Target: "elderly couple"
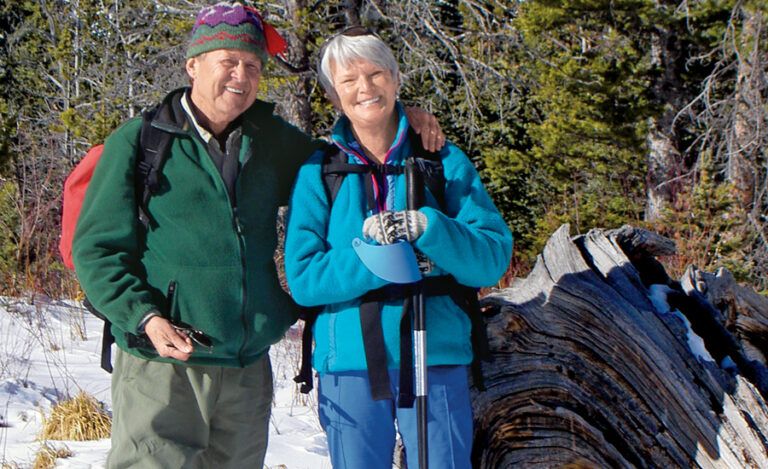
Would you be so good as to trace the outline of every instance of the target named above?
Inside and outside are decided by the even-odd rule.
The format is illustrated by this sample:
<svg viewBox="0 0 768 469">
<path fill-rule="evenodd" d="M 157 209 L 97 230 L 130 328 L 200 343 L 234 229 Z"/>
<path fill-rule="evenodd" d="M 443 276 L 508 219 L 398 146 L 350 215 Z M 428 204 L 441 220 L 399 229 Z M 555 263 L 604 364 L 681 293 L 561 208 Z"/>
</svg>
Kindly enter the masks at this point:
<svg viewBox="0 0 768 469">
<path fill-rule="evenodd" d="M 372 399 L 361 330 L 360 298 L 388 284 L 365 268 L 352 247 L 352 239 L 365 236 L 370 244 L 386 243 L 389 234 L 406 239 L 431 262 L 431 275 L 452 275 L 457 283 L 473 288 L 494 284 L 505 270 L 511 255 L 512 237 L 465 154 L 441 136 L 432 117 L 417 109 L 406 112 L 397 99 L 401 76 L 390 48 L 372 33 L 357 28 L 332 37 L 321 50 L 318 73 L 329 98 L 341 115 L 330 138 L 350 165 L 401 165 L 415 144 L 408 138 L 409 117 L 419 122 L 424 148 L 438 148 L 446 181 L 443 204 L 429 197 L 421 210 L 405 210 L 404 175 L 364 173 L 347 175 L 331 205 L 321 176 L 322 142 L 312 139 L 273 114 L 273 105 L 257 100 L 259 82 L 266 59 L 285 46 L 279 34 L 251 7 L 223 2 L 200 10 L 187 51 L 186 69 L 192 86 L 174 91 L 166 99 L 170 110 L 156 118 L 155 125 L 174 135 L 162 174 L 162 187 L 147 206 L 154 223 L 146 229 L 137 221 L 137 204 L 133 181 L 141 119 L 130 119 L 107 139 L 102 160 L 94 173 L 78 223 L 73 249 L 77 275 L 90 301 L 110 319 L 118 347 L 112 379 L 113 427 L 108 467 L 262 467 L 267 445 L 269 416 L 273 389 L 268 350 L 297 318 L 298 308 L 280 286 L 271 257 L 277 241 L 274 222 L 278 207 L 291 201 L 286 242 L 286 275 L 296 302 L 306 306 L 324 306 L 314 325 L 313 364 L 319 375 L 319 414 L 334 468 L 391 467 L 396 431 L 403 437 L 409 466 L 417 468 L 415 412 L 391 399 Z M 429 460 L 433 468 L 469 467 L 473 432 L 467 368 L 473 357 L 468 316 L 446 294 L 427 296 Z M 402 301 L 384 301 L 378 307 L 391 395 L 398 396 Z M 205 349 L 175 325 L 186 323 L 206 334 L 212 346 Z M 128 337 L 146 335 L 153 347 L 134 346 Z"/>
</svg>

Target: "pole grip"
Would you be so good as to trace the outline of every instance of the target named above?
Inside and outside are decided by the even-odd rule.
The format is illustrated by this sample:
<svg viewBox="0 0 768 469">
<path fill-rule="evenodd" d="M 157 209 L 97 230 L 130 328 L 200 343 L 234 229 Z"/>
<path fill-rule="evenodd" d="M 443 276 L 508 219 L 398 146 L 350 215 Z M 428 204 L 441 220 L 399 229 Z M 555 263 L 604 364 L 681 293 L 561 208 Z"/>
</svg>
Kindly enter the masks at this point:
<svg viewBox="0 0 768 469">
<path fill-rule="evenodd" d="M 418 168 L 414 157 L 411 157 L 406 160 L 405 168 L 407 195 L 407 208 L 410 210 L 416 210 L 423 205 L 424 191 L 424 185 L 422 179 L 422 175 Z"/>
</svg>

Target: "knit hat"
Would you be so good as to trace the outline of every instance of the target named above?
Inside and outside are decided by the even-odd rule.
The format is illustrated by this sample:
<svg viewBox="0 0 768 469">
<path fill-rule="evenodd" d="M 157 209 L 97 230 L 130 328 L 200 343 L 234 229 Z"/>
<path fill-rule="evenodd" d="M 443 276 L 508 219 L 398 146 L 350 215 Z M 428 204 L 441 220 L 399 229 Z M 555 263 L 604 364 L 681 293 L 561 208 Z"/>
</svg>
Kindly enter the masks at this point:
<svg viewBox="0 0 768 469">
<path fill-rule="evenodd" d="M 186 58 L 191 58 L 206 52 L 219 49 L 237 49 L 255 53 L 265 62 L 268 54 L 274 56 L 285 51 L 287 44 L 274 27 L 266 23 L 255 8 L 237 3 L 220 2 L 214 5 L 201 9 L 196 19 L 187 51 Z"/>
</svg>

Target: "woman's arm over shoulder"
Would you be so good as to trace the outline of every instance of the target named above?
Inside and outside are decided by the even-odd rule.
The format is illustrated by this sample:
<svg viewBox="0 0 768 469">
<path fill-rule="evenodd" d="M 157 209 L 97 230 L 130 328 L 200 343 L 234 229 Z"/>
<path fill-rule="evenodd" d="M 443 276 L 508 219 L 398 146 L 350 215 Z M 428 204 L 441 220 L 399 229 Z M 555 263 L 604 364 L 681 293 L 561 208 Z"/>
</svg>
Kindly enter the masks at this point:
<svg viewBox="0 0 768 469">
<path fill-rule="evenodd" d="M 300 169 L 292 192 L 286 234 L 285 256 L 286 276 L 293 297 L 297 303 L 306 306 L 324 305 L 353 300 L 368 291 L 383 286 L 385 282 L 371 274 L 362 264 L 351 245 L 331 247 L 327 239 L 330 218 L 329 205 L 322 180 L 321 170 L 324 150 L 320 150 L 314 153 Z M 357 227 L 355 233 L 358 237 L 362 227 Z"/>
<path fill-rule="evenodd" d="M 446 185 L 444 212 L 430 207 L 421 208 L 428 221 L 424 234 L 415 242 L 416 246 L 438 266 L 453 275 L 460 283 L 475 287 L 494 285 L 507 269 L 511 256 L 513 239 L 510 231 L 484 187 L 478 173 L 469 159 L 459 148 L 449 143 L 444 150 L 443 162 Z"/>
</svg>

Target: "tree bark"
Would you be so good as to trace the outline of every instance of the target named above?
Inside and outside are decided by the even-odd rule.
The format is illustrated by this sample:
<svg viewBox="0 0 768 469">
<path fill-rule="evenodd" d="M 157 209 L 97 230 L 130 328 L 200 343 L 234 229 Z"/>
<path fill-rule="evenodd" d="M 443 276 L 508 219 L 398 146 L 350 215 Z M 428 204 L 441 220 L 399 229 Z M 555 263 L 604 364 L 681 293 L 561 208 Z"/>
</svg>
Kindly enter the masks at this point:
<svg viewBox="0 0 768 469">
<path fill-rule="evenodd" d="M 281 104 L 284 108 L 284 117 L 306 133 L 312 134 L 312 112 L 310 98 L 313 82 L 311 72 L 310 55 L 306 45 L 309 41 L 306 28 L 302 23 L 303 12 L 307 7 L 305 0 L 283 0 L 284 5 L 293 26 L 283 31 L 289 46 L 287 54 L 288 62 L 298 69 L 303 71 L 296 76 L 294 81 L 291 85 L 291 92 L 282 100 Z"/>
<path fill-rule="evenodd" d="M 701 331 L 707 348 L 729 331 L 712 320 L 718 311 L 701 295 L 670 279 L 653 255 L 669 254 L 671 242 L 649 232 L 628 227 L 614 231 L 592 230 L 586 235 L 571 239 L 566 224 L 553 234 L 529 276 L 482 300 L 489 316 L 487 322 L 493 361 L 484 365 L 487 391 L 473 393 L 475 428 L 473 467 L 489 468 L 612 467 L 682 467 L 723 468 L 768 467 L 768 414 L 764 363 L 735 358 L 737 368 L 722 368 L 709 355 L 720 357 L 725 349 L 710 353 L 695 345 L 690 330 Z M 751 313 L 765 321 L 768 311 L 763 302 L 757 302 Z M 739 338 L 730 336 L 735 353 L 745 354 Z"/>
<path fill-rule="evenodd" d="M 755 207 L 755 189 L 757 170 L 756 159 L 761 150 L 761 130 L 763 123 L 761 91 L 765 86 L 765 77 L 759 48 L 763 19 L 760 11 L 753 11 L 743 4 L 740 8 L 742 28 L 738 58 L 735 97 L 735 112 L 731 138 L 729 144 L 726 172 L 727 179 L 733 183 L 738 193 L 739 201 L 747 207 Z"/>
<path fill-rule="evenodd" d="M 646 139 L 647 149 L 646 205 L 645 220 L 650 221 L 658 219 L 664 209 L 672 202 L 679 183 L 676 178 L 681 174 L 682 159 L 673 125 L 675 115 L 679 108 L 677 103 L 681 98 L 679 79 L 675 65 L 679 60 L 673 33 L 659 28 L 651 35 L 651 63 L 661 72 L 651 87 L 656 101 L 664 104 L 664 110 L 660 115 L 650 118 L 648 132 Z"/>
</svg>

